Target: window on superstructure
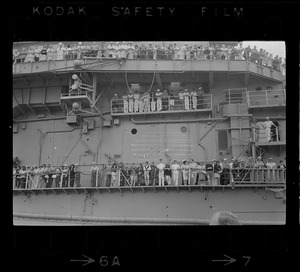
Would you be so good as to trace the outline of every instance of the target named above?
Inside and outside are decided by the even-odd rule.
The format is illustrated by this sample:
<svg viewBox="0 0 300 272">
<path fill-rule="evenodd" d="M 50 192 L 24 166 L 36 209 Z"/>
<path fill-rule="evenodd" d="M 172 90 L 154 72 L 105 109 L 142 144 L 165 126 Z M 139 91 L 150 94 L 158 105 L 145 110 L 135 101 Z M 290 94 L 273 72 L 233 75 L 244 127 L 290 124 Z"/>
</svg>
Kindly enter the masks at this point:
<svg viewBox="0 0 300 272">
<path fill-rule="evenodd" d="M 227 130 L 218 130 L 217 132 L 218 150 L 227 150 L 228 148 L 228 134 Z"/>
</svg>

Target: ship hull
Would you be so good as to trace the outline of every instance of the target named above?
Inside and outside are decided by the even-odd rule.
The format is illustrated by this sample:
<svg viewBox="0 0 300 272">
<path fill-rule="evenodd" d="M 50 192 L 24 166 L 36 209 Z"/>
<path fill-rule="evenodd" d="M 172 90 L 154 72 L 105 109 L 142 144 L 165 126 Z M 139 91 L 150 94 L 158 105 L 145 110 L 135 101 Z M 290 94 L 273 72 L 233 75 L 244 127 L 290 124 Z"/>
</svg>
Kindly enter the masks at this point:
<svg viewBox="0 0 300 272">
<path fill-rule="evenodd" d="M 214 212 L 226 210 L 235 213 L 243 224 L 285 224 L 285 202 L 283 197 L 272 191 L 262 187 L 222 187 L 176 186 L 166 188 L 162 187 L 143 186 L 134 188 L 105 188 L 93 189 L 89 188 L 67 189 L 67 194 L 59 191 L 56 193 L 38 190 L 34 193 L 15 194 L 13 199 L 14 209 L 14 225 L 21 225 L 121 225 L 162 225 L 196 225 L 207 225 Z"/>
</svg>

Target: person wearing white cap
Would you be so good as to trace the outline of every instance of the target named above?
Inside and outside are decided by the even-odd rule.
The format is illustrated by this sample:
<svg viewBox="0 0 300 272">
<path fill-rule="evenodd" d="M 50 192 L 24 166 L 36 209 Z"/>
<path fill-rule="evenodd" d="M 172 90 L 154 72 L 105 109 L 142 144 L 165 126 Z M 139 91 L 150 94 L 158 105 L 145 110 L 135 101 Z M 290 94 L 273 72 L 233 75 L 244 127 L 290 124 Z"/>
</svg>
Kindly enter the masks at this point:
<svg viewBox="0 0 300 272">
<path fill-rule="evenodd" d="M 272 170 L 272 181 L 275 181 L 275 174 L 276 164 L 273 160 L 272 158 L 269 158 L 267 163 L 266 164 L 267 170 L 268 168 L 267 175 L 267 180 L 270 181 L 271 181 L 271 177 L 270 173 Z"/>
<path fill-rule="evenodd" d="M 182 60 L 185 59 L 185 55 L 186 47 L 187 44 L 185 44 L 182 46 L 181 47 L 178 53 L 178 59 Z"/>
<path fill-rule="evenodd" d="M 159 181 L 159 186 L 164 186 L 164 172 L 165 164 L 164 164 L 162 159 L 160 159 L 160 163 L 157 166 L 158 170 L 159 170 L 158 174 L 160 175 L 158 175 Z"/>
<path fill-rule="evenodd" d="M 134 100 L 134 95 L 132 91 L 133 90 L 129 90 L 129 94 L 127 95 L 128 101 L 128 109 L 129 113 L 132 113 L 134 109 L 134 102 L 133 98 Z"/>
<path fill-rule="evenodd" d="M 188 89 L 185 89 L 183 93 L 184 101 L 184 106 L 185 110 L 189 110 L 190 106 L 189 108 L 189 99 L 190 95 L 188 91 Z"/>
<path fill-rule="evenodd" d="M 254 166 L 257 170 L 256 169 L 258 181 L 264 181 L 264 172 L 266 167 L 263 161 L 262 162 L 262 157 L 258 156 Z"/>
<path fill-rule="evenodd" d="M 193 109 L 196 110 L 197 108 L 197 93 L 194 88 L 191 93 L 192 103 Z"/>
<path fill-rule="evenodd" d="M 156 91 L 155 95 L 157 98 L 157 111 L 161 111 L 162 109 L 162 96 L 163 94 L 161 90 L 159 89 L 157 89 L 157 93 Z"/>
<path fill-rule="evenodd" d="M 277 127 L 276 126 L 269 118 L 270 117 L 266 117 L 266 121 L 263 124 L 263 126 L 266 132 L 267 141 L 270 142 L 271 140 L 271 127 L 273 126 Z"/>
<path fill-rule="evenodd" d="M 263 161 L 262 162 L 262 157 L 260 156 L 258 156 L 256 162 L 255 163 L 255 167 L 261 169 L 261 168 L 265 168 L 265 165 Z"/>
<path fill-rule="evenodd" d="M 139 95 L 138 91 L 135 91 L 133 96 L 134 100 L 134 112 L 138 112 L 139 110 L 139 103 L 140 99 L 139 101 L 140 93 Z"/>
<path fill-rule="evenodd" d="M 94 161 L 92 166 L 90 170 L 92 174 L 91 177 L 91 185 L 92 187 L 96 187 L 96 186 L 98 182 L 99 171 L 99 167 L 97 166 L 95 161 Z"/>
<path fill-rule="evenodd" d="M 127 92 L 124 92 L 122 98 L 123 99 L 124 113 L 128 113 L 128 99 L 127 101 L 128 97 L 126 93 Z"/>
<path fill-rule="evenodd" d="M 180 166 L 177 162 L 177 160 L 174 160 L 173 164 L 171 165 L 172 175 L 173 180 L 175 184 L 175 186 L 178 186 L 179 172 Z"/>
<path fill-rule="evenodd" d="M 63 60 L 64 53 L 63 48 L 63 44 L 61 43 L 59 43 L 59 46 L 56 51 L 57 51 L 57 56 L 56 60 Z"/>
<path fill-rule="evenodd" d="M 189 169 L 189 165 L 188 165 L 186 160 L 184 160 L 182 165 L 181 168 L 183 181 L 183 185 L 188 185 L 189 183 L 188 177 Z"/>
</svg>

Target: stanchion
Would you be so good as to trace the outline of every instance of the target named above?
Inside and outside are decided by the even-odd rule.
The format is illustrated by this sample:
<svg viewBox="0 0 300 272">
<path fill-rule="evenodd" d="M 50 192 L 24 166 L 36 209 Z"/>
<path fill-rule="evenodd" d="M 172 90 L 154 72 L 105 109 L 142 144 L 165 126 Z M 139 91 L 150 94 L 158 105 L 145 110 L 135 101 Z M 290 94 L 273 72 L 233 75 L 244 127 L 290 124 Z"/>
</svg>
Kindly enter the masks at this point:
<svg viewBox="0 0 300 272">
<path fill-rule="evenodd" d="M 28 178 L 29 174 L 27 172 L 26 174 L 26 178 L 25 189 L 27 189 L 28 185 Z"/>
<path fill-rule="evenodd" d="M 59 187 L 61 188 L 62 187 L 63 177 L 63 173 L 61 171 L 60 182 Z"/>
<path fill-rule="evenodd" d="M 98 174 L 99 170 L 96 170 L 96 187 L 98 187 Z"/>
</svg>

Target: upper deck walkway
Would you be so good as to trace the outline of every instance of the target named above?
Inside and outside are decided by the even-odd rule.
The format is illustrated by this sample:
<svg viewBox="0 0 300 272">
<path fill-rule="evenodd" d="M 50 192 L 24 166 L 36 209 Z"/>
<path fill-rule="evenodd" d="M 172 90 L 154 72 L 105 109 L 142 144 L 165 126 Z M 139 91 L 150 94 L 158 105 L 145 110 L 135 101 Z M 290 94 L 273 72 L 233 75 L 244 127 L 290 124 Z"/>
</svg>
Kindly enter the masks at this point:
<svg viewBox="0 0 300 272">
<path fill-rule="evenodd" d="M 52 72 L 59 73 L 73 72 L 82 67 L 87 71 L 96 72 L 118 72 L 139 73 L 157 71 L 164 73 L 176 72 L 179 73 L 200 71 L 213 72 L 240 72 L 249 73 L 264 77 L 277 82 L 281 82 L 283 80 L 283 76 L 280 71 L 274 70 L 272 68 L 266 67 L 244 60 L 204 60 L 192 59 L 188 60 L 184 59 L 167 60 L 139 59 L 132 59 L 100 58 L 88 58 L 90 59 L 76 60 L 67 60 L 45 61 L 26 63 L 17 63 L 13 64 L 13 75 L 15 76 L 36 73 Z"/>
</svg>

